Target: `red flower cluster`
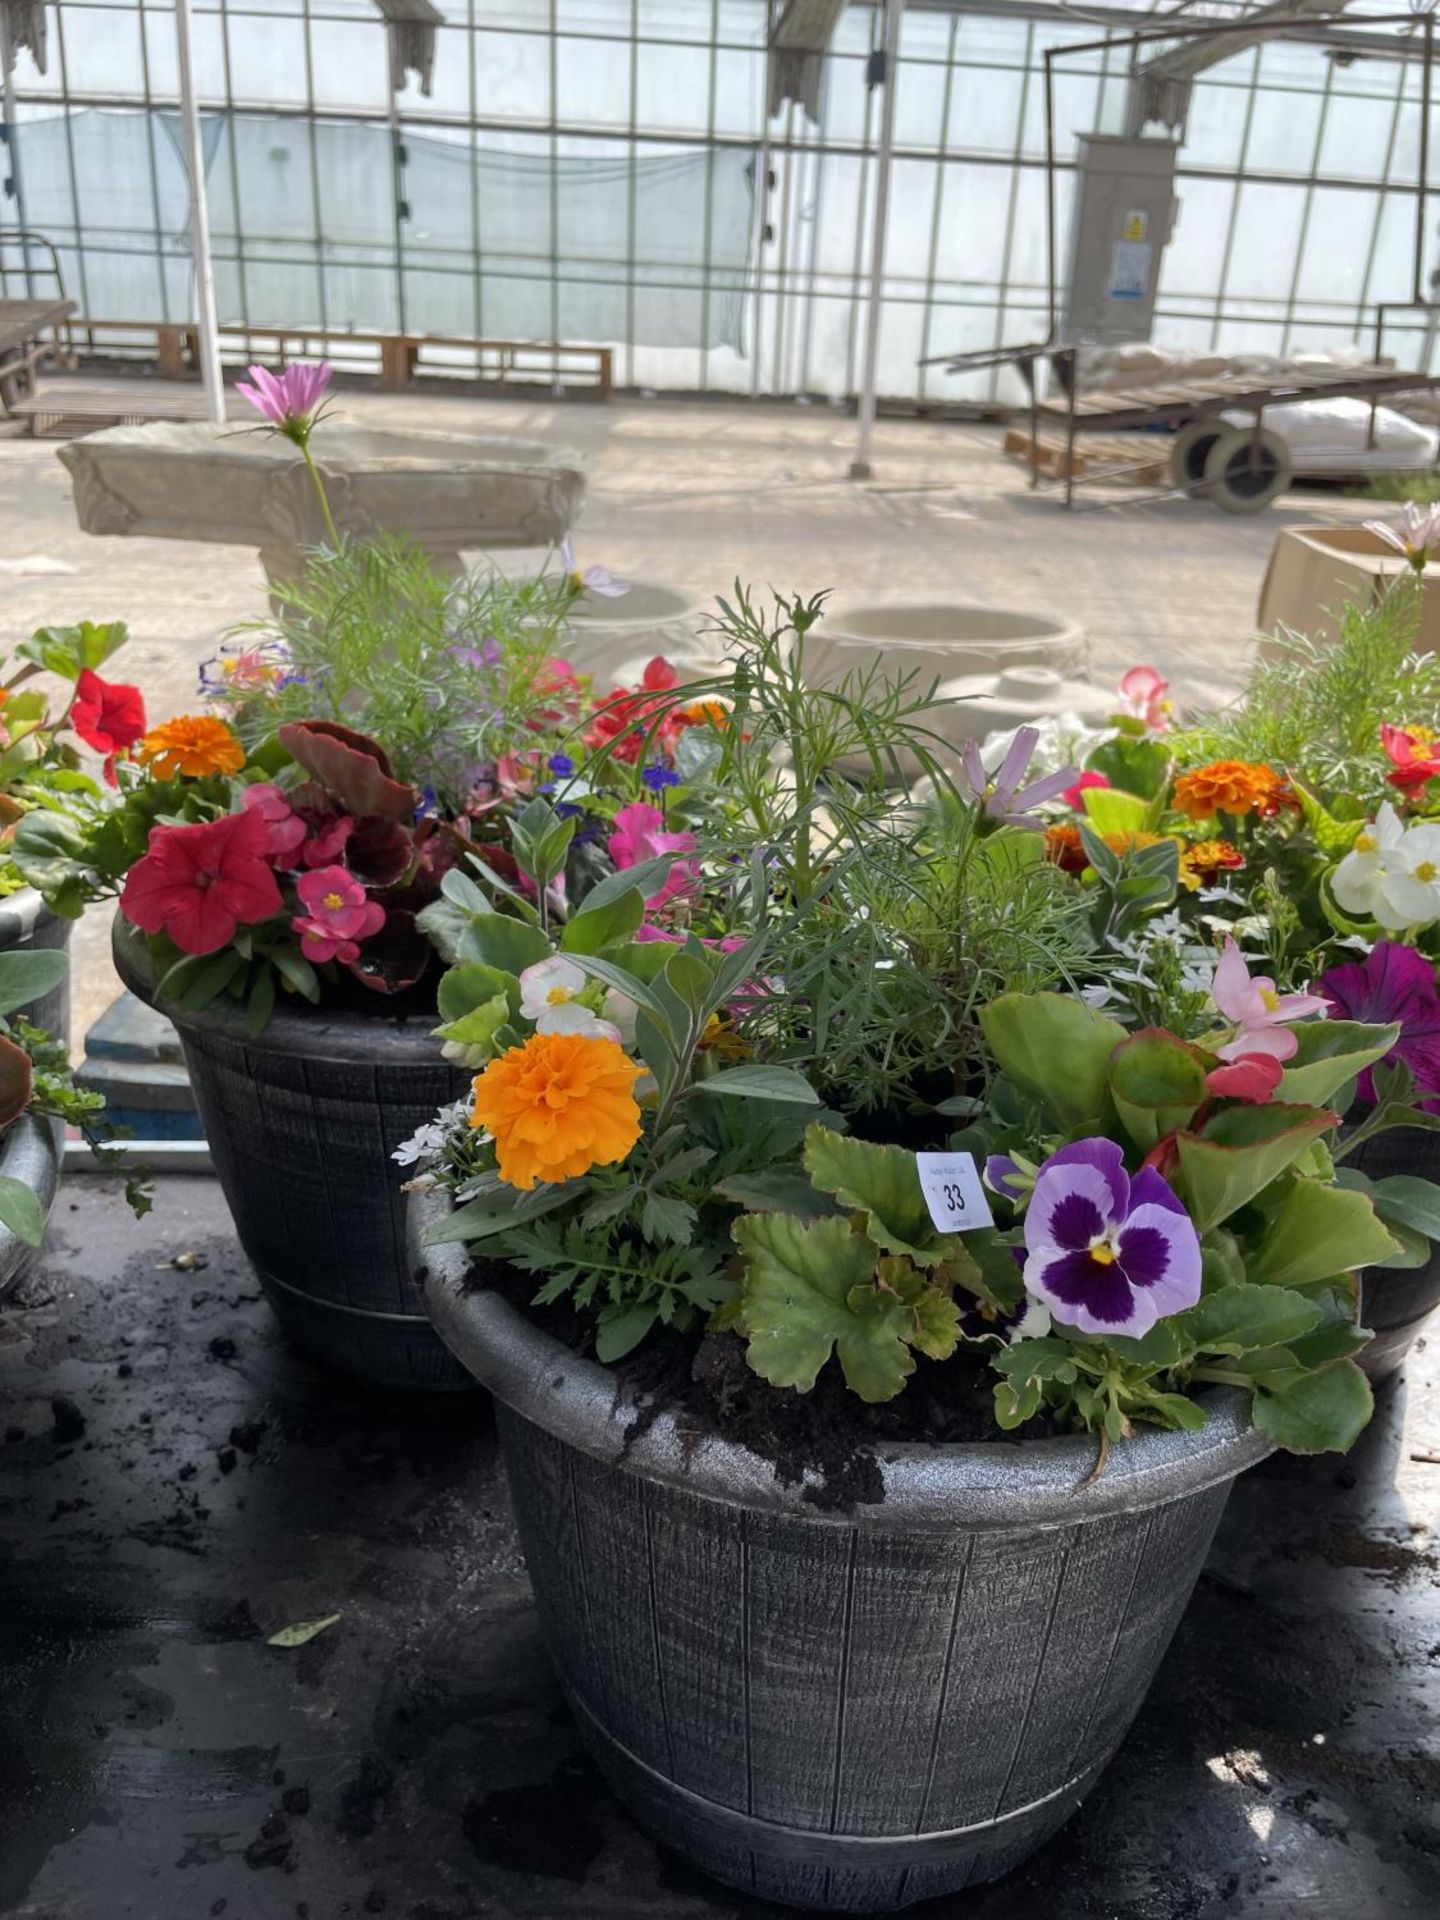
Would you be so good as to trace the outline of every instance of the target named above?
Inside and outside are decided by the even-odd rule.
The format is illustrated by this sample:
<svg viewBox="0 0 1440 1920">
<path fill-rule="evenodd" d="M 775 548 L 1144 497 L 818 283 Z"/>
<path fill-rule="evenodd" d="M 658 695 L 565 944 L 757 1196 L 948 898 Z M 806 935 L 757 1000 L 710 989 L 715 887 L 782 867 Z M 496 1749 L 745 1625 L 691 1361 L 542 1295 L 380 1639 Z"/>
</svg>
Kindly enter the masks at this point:
<svg viewBox="0 0 1440 1920">
<path fill-rule="evenodd" d="M 583 737 L 591 751 L 611 745 L 611 757 L 626 764 L 636 764 L 647 751 L 656 757 L 671 760 L 676 743 L 686 727 L 695 723 L 695 716 L 662 697 L 681 683 L 676 667 L 659 655 L 647 664 L 639 687 L 615 690 L 600 703 Z"/>
</svg>

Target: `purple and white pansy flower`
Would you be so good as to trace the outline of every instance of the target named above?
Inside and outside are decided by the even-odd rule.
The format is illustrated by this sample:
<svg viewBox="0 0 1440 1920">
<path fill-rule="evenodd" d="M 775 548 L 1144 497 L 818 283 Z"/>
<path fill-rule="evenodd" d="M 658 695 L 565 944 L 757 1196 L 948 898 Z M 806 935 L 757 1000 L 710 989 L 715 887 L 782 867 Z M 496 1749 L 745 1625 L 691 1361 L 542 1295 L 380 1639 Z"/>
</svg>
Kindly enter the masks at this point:
<svg viewBox="0 0 1440 1920">
<path fill-rule="evenodd" d="M 1025 1219 L 1025 1283 L 1028 1293 L 1049 1307 L 1056 1320 L 1088 1333 L 1142 1337 L 1157 1321 L 1193 1306 L 1200 1298 L 1202 1259 L 1197 1229 L 1167 1181 L 1155 1169 L 1145 1168 L 1132 1178 L 1126 1171 L 1120 1145 L 1100 1137 L 1068 1144 L 1040 1165 Z"/>
</svg>

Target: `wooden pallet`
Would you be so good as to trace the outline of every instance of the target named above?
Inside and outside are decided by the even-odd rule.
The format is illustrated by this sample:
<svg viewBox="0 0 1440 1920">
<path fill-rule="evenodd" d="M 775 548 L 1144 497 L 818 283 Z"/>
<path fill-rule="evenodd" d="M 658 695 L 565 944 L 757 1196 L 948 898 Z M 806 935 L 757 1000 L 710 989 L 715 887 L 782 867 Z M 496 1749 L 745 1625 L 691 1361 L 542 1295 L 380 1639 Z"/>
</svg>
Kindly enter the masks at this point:
<svg viewBox="0 0 1440 1920">
<path fill-rule="evenodd" d="M 78 377 L 46 380 L 33 393 L 14 401 L 9 411 L 28 422 L 32 436 L 59 433 L 67 437 L 78 432 L 120 423 L 137 424 L 158 420 L 203 420 L 208 418 L 204 388 L 195 383 L 144 379 L 92 380 Z"/>
<path fill-rule="evenodd" d="M 1152 433 L 1128 435 L 1087 434 L 1075 442 L 1072 472 L 1068 477 L 1090 481 L 1112 479 L 1117 482 L 1152 487 L 1166 484 L 1169 476 L 1169 458 L 1173 441 L 1171 436 Z M 1041 434 L 1036 437 L 1036 463 L 1046 479 L 1063 480 L 1068 476 L 1065 438 Z M 1028 469 L 1032 466 L 1032 438 L 1027 428 L 1012 427 L 1005 435 L 1004 452 Z"/>
</svg>

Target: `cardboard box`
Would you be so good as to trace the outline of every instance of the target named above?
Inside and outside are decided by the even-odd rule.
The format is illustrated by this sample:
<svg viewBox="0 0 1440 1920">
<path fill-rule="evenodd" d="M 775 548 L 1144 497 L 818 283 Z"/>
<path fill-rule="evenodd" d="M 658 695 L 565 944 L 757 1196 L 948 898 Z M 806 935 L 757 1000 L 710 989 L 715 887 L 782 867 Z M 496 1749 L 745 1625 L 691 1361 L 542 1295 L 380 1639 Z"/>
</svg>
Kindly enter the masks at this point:
<svg viewBox="0 0 1440 1920">
<path fill-rule="evenodd" d="M 1334 613 L 1349 603 L 1375 605 L 1409 566 L 1404 558 L 1361 525 L 1292 527 L 1277 536 L 1260 594 L 1256 621 L 1263 637 L 1272 635 L 1282 626 L 1317 639 L 1335 639 L 1338 629 Z M 1440 652 L 1440 566 L 1433 562 L 1426 566 L 1417 651 Z M 1260 649 L 1262 658 L 1275 650 L 1262 636 Z"/>
</svg>

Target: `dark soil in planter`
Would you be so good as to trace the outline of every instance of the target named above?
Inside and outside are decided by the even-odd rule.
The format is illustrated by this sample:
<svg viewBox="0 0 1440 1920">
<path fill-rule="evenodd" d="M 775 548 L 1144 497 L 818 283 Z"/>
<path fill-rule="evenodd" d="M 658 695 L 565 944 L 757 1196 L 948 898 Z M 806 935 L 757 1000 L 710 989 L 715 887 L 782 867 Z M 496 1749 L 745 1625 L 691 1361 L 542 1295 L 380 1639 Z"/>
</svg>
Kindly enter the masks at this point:
<svg viewBox="0 0 1440 1920">
<path fill-rule="evenodd" d="M 715 1436 L 743 1446 L 771 1465 L 781 1485 L 800 1486 L 813 1477 L 803 1496 L 820 1509 L 838 1511 L 884 1501 L 884 1485 L 877 1451 L 895 1443 L 952 1444 L 1045 1438 L 1061 1430 L 1042 1416 L 1012 1433 L 1002 1433 L 994 1423 L 994 1374 L 979 1349 L 963 1346 L 944 1363 L 918 1357 L 915 1371 L 895 1400 L 868 1407 L 847 1389 L 837 1362 L 827 1363 L 809 1394 L 774 1387 L 749 1369 L 742 1340 L 732 1334 L 683 1335 L 662 1328 L 611 1368 L 618 1392 L 639 1405 L 626 1437 L 633 1442 L 663 1414 L 672 1413 L 697 1442 Z M 472 1268 L 471 1285 L 491 1288 L 561 1343 L 590 1358 L 593 1352 L 593 1322 L 564 1303 L 534 1307 L 535 1277 L 490 1260 Z"/>
</svg>

